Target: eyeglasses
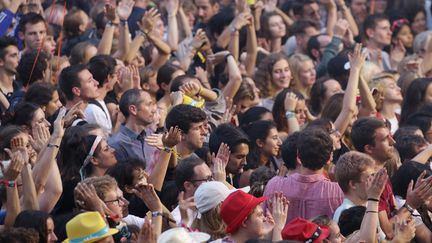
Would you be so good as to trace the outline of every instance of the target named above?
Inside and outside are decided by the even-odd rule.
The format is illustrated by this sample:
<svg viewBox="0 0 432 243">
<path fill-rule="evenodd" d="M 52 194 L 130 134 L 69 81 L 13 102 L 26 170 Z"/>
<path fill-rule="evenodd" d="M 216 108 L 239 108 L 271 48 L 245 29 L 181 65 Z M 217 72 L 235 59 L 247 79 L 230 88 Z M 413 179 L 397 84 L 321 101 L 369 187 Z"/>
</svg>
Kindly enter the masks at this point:
<svg viewBox="0 0 432 243">
<path fill-rule="evenodd" d="M 405 24 L 409 24 L 409 21 L 407 19 L 403 18 L 401 19 L 400 19 L 393 21 L 391 28 L 392 33 L 396 28 L 400 28 Z"/>
<path fill-rule="evenodd" d="M 113 200 L 104 201 L 104 203 L 115 203 L 116 201 L 117 205 L 120 205 L 120 201 L 121 202 L 125 203 L 127 200 L 122 196 L 120 196 Z"/>
<path fill-rule="evenodd" d="M 208 176 L 208 177 L 203 179 L 199 179 L 191 180 L 191 182 L 206 182 L 213 181 L 214 180 L 213 176 Z"/>
</svg>

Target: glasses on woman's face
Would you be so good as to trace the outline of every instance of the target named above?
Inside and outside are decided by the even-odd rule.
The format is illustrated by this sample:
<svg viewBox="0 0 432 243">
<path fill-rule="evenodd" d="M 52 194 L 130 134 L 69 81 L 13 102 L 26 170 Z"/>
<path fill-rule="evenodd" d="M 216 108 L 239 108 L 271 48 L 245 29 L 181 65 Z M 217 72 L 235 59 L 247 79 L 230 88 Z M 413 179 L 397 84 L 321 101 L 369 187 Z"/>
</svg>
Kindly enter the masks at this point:
<svg viewBox="0 0 432 243">
<path fill-rule="evenodd" d="M 123 196 L 118 196 L 120 197 L 115 198 L 117 199 L 104 201 L 104 203 L 111 203 L 115 204 L 116 202 L 117 206 L 118 204 L 119 206 L 121 201 L 123 204 L 127 201 L 126 200 Z"/>
</svg>

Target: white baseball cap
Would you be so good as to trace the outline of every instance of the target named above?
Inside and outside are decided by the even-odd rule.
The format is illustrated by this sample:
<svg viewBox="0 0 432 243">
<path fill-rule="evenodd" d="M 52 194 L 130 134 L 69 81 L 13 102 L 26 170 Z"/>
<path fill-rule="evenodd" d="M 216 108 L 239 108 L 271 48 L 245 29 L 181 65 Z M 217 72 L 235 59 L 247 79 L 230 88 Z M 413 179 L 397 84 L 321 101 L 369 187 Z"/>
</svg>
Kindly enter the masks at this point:
<svg viewBox="0 0 432 243">
<path fill-rule="evenodd" d="M 202 184 L 197 189 L 194 194 L 194 200 L 196 204 L 196 208 L 197 208 L 200 214 L 207 212 L 217 206 L 229 196 L 227 195 L 239 189 L 230 190 L 226 185 L 221 182 L 217 181 L 210 181 Z M 251 189 L 248 187 L 240 189 L 247 193 Z"/>
<path fill-rule="evenodd" d="M 200 243 L 208 241 L 210 239 L 210 235 L 206 233 L 200 232 L 189 232 L 184 229 L 185 228 L 180 227 L 176 227 L 168 230 L 162 233 L 157 241 L 157 243 Z"/>
</svg>

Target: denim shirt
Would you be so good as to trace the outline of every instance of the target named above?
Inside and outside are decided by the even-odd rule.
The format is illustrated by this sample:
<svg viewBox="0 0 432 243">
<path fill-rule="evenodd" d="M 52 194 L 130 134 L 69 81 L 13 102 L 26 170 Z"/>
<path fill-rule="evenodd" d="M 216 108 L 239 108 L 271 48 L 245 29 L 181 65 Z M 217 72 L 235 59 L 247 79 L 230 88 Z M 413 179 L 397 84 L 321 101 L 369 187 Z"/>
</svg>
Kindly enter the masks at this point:
<svg viewBox="0 0 432 243">
<path fill-rule="evenodd" d="M 121 124 L 119 131 L 109 139 L 109 145 L 113 147 L 116 150 L 115 153 L 117 160 L 132 159 L 139 159 L 144 162 L 148 165 L 154 162 L 155 158 L 154 154 L 156 149 L 150 146 L 146 143 L 144 141 L 146 134 L 145 130 L 138 134 Z"/>
</svg>

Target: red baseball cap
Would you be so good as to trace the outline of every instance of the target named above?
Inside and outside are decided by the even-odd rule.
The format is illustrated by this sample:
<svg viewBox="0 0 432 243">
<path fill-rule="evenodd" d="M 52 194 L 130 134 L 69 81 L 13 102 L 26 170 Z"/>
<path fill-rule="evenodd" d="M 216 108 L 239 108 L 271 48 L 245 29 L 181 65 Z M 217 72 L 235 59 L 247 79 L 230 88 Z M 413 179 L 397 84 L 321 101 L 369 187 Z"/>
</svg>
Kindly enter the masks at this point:
<svg viewBox="0 0 432 243">
<path fill-rule="evenodd" d="M 330 231 L 328 227 L 324 225 L 319 225 L 305 219 L 301 218 L 296 218 L 286 224 L 282 232 L 282 236 L 283 240 L 296 240 L 301 241 L 307 243 L 317 243 L 322 241 L 330 235 Z"/>
<path fill-rule="evenodd" d="M 263 197 L 257 198 L 252 195 L 248 194 L 241 190 L 239 190 L 230 194 L 224 201 L 221 205 L 220 212 L 222 218 L 227 226 L 225 230 L 226 233 L 232 233 L 236 231 L 244 221 L 257 205 L 266 200 L 267 200 L 267 197 Z"/>
</svg>

